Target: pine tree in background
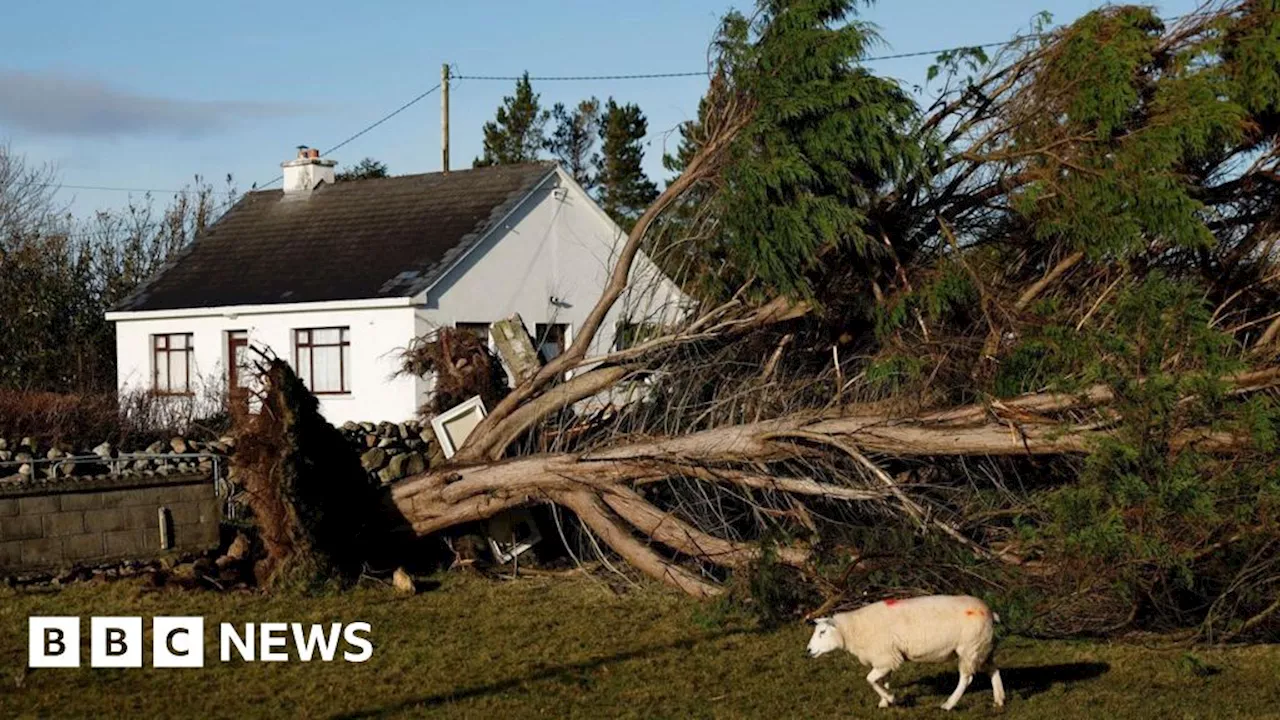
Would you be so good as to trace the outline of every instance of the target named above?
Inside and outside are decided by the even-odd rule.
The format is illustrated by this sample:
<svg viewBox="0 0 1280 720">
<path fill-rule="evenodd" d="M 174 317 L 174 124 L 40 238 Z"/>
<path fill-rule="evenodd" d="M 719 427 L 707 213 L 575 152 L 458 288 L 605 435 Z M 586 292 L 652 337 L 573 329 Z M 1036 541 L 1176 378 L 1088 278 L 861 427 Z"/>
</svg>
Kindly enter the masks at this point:
<svg viewBox="0 0 1280 720">
<path fill-rule="evenodd" d="M 595 187 L 597 179 L 596 168 L 601 158 L 594 150 L 599 135 L 601 121 L 599 100 L 593 97 L 579 103 L 572 111 L 559 102 L 555 105 L 551 114 L 556 126 L 547 141 L 547 148 L 582 187 L 590 191 Z"/>
<path fill-rule="evenodd" d="M 658 194 L 657 186 L 645 175 L 642 166 L 644 152 L 642 143 L 647 131 L 647 119 L 636 104 L 619 105 L 611 98 L 606 104 L 601 120 L 599 133 L 602 143 L 598 177 L 598 199 L 606 212 L 624 228 L 628 228 Z"/>
<path fill-rule="evenodd" d="M 474 160 L 473 167 L 531 162 L 536 161 L 545 145 L 544 127 L 551 114 L 541 109 L 539 103 L 539 95 L 533 92 L 527 71 L 517 83 L 515 95 L 504 97 L 503 104 L 498 108 L 495 120 L 484 125 L 483 156 Z"/>
<path fill-rule="evenodd" d="M 381 178 L 389 177 L 389 171 L 386 164 L 372 158 L 366 157 L 354 166 L 349 166 L 335 175 L 335 182 Z"/>
</svg>

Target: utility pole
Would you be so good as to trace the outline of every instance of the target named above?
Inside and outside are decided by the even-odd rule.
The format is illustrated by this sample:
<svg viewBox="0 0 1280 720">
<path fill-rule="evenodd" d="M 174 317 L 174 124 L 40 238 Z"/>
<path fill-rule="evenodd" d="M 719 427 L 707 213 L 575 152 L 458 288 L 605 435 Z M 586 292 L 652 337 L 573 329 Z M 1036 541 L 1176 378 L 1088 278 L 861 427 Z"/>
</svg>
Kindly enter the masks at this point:
<svg viewBox="0 0 1280 720">
<path fill-rule="evenodd" d="M 450 78 L 450 67 L 447 63 L 442 65 L 441 74 L 441 143 L 442 171 L 447 174 L 450 168 L 449 155 L 449 100 Z"/>
</svg>

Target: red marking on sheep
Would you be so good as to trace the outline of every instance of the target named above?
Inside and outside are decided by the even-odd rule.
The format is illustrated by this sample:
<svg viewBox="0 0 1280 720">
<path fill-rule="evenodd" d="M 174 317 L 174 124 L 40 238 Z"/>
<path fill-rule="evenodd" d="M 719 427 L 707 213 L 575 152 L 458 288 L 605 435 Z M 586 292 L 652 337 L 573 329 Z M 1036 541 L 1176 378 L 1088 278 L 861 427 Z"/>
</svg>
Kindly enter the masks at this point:
<svg viewBox="0 0 1280 720">
<path fill-rule="evenodd" d="M 899 601 L 895 599 L 888 599 L 884 601 L 885 606 L 891 607 L 898 603 Z"/>
<path fill-rule="evenodd" d="M 974 615 L 982 616 L 986 615 L 984 610 L 978 609 L 970 609 L 965 611 L 965 616 L 976 616 Z"/>
</svg>

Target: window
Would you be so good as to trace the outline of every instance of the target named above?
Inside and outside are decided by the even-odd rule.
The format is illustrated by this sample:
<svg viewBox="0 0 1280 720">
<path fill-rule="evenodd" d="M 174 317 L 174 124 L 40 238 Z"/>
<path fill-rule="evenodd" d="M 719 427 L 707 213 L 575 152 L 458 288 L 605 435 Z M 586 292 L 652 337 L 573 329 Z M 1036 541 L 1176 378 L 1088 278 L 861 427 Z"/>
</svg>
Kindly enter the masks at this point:
<svg viewBox="0 0 1280 720">
<path fill-rule="evenodd" d="M 458 322 L 455 326 L 458 330 L 470 333 L 474 335 L 487 344 L 489 343 L 490 323 L 480 322 Z"/>
<path fill-rule="evenodd" d="M 153 336 L 153 388 L 156 393 L 170 395 L 191 395 L 191 370 L 193 353 L 191 332 L 184 334 L 166 334 Z"/>
<path fill-rule="evenodd" d="M 248 332 L 241 330 L 227 332 L 228 348 L 228 384 L 230 392 L 234 394 L 250 386 L 253 374 L 253 368 L 249 356 Z"/>
<path fill-rule="evenodd" d="M 543 363 L 547 363 L 565 351 L 567 347 L 568 324 L 548 324 L 538 323 L 535 327 L 535 345 L 538 354 Z"/>
<path fill-rule="evenodd" d="M 350 373 L 350 355 L 349 327 L 295 330 L 295 366 L 300 377 L 312 392 L 318 394 L 345 394 L 351 392 Z"/>
</svg>

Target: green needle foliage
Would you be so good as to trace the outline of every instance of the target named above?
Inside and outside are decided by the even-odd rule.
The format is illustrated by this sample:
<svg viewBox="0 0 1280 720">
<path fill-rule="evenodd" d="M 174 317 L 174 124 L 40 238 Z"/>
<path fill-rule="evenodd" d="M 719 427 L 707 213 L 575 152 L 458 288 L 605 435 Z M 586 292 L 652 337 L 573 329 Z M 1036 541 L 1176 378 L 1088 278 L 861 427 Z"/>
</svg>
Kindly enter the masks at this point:
<svg viewBox="0 0 1280 720">
<path fill-rule="evenodd" d="M 1011 547 L 1053 570 L 981 569 L 1010 605 L 1027 609 L 1038 632 L 1104 631 L 1127 627 L 1200 627 L 1214 638 L 1280 628 L 1279 588 L 1280 408 L 1274 388 L 1280 345 L 1280 0 L 1231 1 L 1168 24 L 1147 7 L 1106 7 L 1047 32 L 1043 24 L 989 56 L 976 50 L 945 52 L 929 75 L 931 105 L 919 108 L 896 83 L 861 65 L 876 37 L 849 0 L 760 0 L 753 15 L 729 14 L 716 41 L 715 69 L 730 92 L 710 93 L 666 165 L 677 172 L 692 164 L 727 96 L 750 107 L 750 121 L 735 141 L 727 164 L 666 219 L 684 265 L 701 277 L 686 286 L 719 303 L 746 285 L 758 301 L 780 297 L 811 299 L 819 312 L 743 347 L 762 356 L 785 346 L 777 377 L 801 377 L 776 402 L 794 411 L 795 397 L 820 383 L 831 390 L 817 407 L 850 399 L 873 400 L 904 415 L 984 402 L 1014 441 L 1087 432 L 1084 457 L 1046 456 L 987 461 L 986 482 L 948 459 L 884 460 L 889 472 L 930 478 L 947 492 L 920 489 L 981 543 Z M 1073 396 L 1088 389 L 1109 399 L 1076 404 L 1068 411 L 1012 412 L 1000 402 L 1029 392 Z M 698 397 L 734 397 L 760 370 L 725 368 L 723 379 L 699 380 Z M 881 548 L 900 531 L 869 515 L 849 544 Z M 973 563 L 923 542 L 912 550 L 913 563 Z M 903 569 L 891 579 L 898 587 L 940 584 L 924 570 Z"/>
<path fill-rule="evenodd" d="M 483 130 L 483 155 L 474 161 L 473 167 L 481 167 L 495 165 L 535 162 L 545 145 L 544 128 L 550 116 L 549 112 L 541 108 L 538 94 L 533 92 L 527 71 L 516 84 L 515 95 L 504 97 L 503 103 L 497 110 L 495 120 L 485 124 Z"/>
<path fill-rule="evenodd" d="M 867 209 L 873 198 L 916 165 L 921 151 L 907 130 L 918 110 L 899 85 L 856 65 L 878 41 L 871 26 L 854 18 L 853 4 L 843 0 L 763 1 L 752 18 L 734 12 L 725 18 L 716 43 L 719 65 L 730 73 L 735 87 L 752 98 L 756 109 L 751 123 L 737 140 L 717 196 L 723 230 L 721 253 L 727 268 L 722 281 L 729 288 L 754 276 L 770 292 L 808 298 L 815 293 L 811 275 L 828 253 L 839 250 L 864 259 L 877 256 L 885 249 L 867 226 Z"/>
</svg>

